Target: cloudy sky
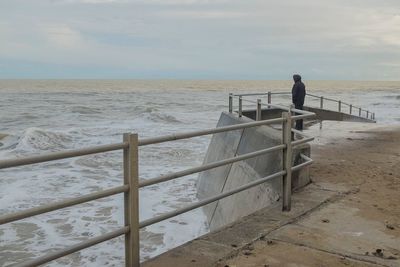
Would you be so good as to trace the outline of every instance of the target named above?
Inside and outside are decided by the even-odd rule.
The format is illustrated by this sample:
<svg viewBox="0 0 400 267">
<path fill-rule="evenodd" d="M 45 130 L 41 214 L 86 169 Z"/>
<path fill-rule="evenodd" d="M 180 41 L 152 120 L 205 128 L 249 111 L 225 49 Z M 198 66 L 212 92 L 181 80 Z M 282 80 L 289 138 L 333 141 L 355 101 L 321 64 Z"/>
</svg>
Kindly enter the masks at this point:
<svg viewBox="0 0 400 267">
<path fill-rule="evenodd" d="M 172 0 L 0 0 L 0 78 L 130 78 L 161 79 L 166 78 L 187 79 L 287 79 L 295 71 L 310 79 L 365 80 L 400 80 L 400 0 L 394 0 Z"/>
</svg>

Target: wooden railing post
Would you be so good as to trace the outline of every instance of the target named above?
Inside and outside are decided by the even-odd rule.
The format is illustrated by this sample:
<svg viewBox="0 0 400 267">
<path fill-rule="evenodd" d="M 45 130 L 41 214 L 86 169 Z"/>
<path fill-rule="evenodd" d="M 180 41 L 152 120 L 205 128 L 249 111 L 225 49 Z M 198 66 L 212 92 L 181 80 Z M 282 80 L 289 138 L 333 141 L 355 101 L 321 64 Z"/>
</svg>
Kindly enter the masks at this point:
<svg viewBox="0 0 400 267">
<path fill-rule="evenodd" d="M 272 95 L 271 92 L 268 92 L 268 104 L 271 104 L 272 99 Z"/>
<path fill-rule="evenodd" d="M 284 120 L 282 127 L 282 136 L 283 144 L 287 145 L 283 152 L 283 169 L 287 172 L 283 177 L 283 196 L 282 211 L 290 211 L 291 207 L 291 174 L 292 160 L 291 129 L 292 121 L 290 112 L 282 112 L 282 116 Z"/>
<path fill-rule="evenodd" d="M 257 103 L 256 116 L 256 121 L 260 121 L 261 119 L 261 111 L 262 113 L 261 108 L 261 99 L 257 99 Z"/>
<path fill-rule="evenodd" d="M 359 107 L 359 117 L 361 117 L 362 111 L 361 107 L 360 109 Z"/>
<path fill-rule="evenodd" d="M 229 113 L 232 113 L 233 109 L 233 95 L 231 92 L 229 95 Z"/>
<path fill-rule="evenodd" d="M 320 108 L 323 109 L 323 102 L 324 98 L 325 97 L 321 96 L 320 101 Z"/>
<path fill-rule="evenodd" d="M 351 116 L 352 112 L 352 106 L 354 105 L 350 104 L 349 113 Z"/>
<path fill-rule="evenodd" d="M 140 267 L 140 261 L 139 226 L 139 193 L 138 184 L 139 180 L 138 173 L 138 135 L 126 133 L 123 136 L 123 141 L 129 144 L 128 148 L 124 148 L 123 155 L 124 179 L 124 184 L 129 185 L 129 191 L 124 194 L 124 216 L 125 226 L 129 226 L 129 231 L 125 236 L 125 267 Z"/>
<path fill-rule="evenodd" d="M 369 115 L 369 111 L 367 109 L 366 113 L 366 117 L 368 120 Z"/>
<path fill-rule="evenodd" d="M 341 112 L 341 102 L 339 99 L 338 104 L 338 111 Z"/>
<path fill-rule="evenodd" d="M 242 117 L 242 96 L 239 96 L 239 117 Z"/>
</svg>

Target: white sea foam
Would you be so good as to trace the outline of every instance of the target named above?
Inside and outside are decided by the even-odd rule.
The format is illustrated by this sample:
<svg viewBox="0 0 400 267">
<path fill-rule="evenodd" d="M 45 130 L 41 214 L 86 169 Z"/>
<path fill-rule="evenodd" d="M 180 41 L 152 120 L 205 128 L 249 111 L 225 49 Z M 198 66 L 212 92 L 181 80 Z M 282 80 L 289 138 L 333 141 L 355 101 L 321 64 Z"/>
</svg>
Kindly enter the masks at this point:
<svg viewBox="0 0 400 267">
<path fill-rule="evenodd" d="M 0 140 L 0 158 L 3 159 L 110 143 L 121 142 L 123 132 L 137 132 L 141 138 L 214 127 L 221 111 L 227 110 L 227 88 L 243 92 L 247 82 L 197 82 L 186 82 L 171 84 L 167 82 L 146 83 L 142 81 L 112 82 L 103 83 L 99 81 L 49 82 L 38 81 L 40 87 L 33 81 L 2 81 L 0 85 L 0 105 L 2 109 L 0 120 L 0 133 L 9 135 Z M 106 153 L 9 169 L 0 170 L 0 213 L 3 214 L 121 185 L 122 181 L 122 152 Z M 9 224 L 0 227 L 0 265 L 4 265 L 33 257 L 116 229 L 123 224 L 123 196 L 114 196 Z M 166 173 L 201 165 L 210 137 L 206 136 L 191 139 L 148 146 L 140 148 L 140 179 L 150 179 Z M 400 121 L 399 84 L 384 84 L 377 90 L 364 84 L 343 83 L 327 92 L 327 84 L 308 89 L 312 92 L 371 109 L 375 113 L 379 123 L 395 123 Z M 207 232 L 204 215 L 200 209 L 191 212 L 148 227 L 141 232 L 141 259 L 147 259 Z M 142 220 L 170 211 L 196 201 L 196 174 L 140 190 L 140 216 Z M 118 238 L 53 262 L 49 266 L 121 266 L 123 261 L 123 238 Z M 290 87 L 290 83 L 274 82 L 254 83 L 248 82 L 249 91 L 269 91 L 261 88 L 275 88 L 282 92 L 282 85 Z M 273 95 L 273 102 L 287 104 L 290 98 Z M 319 99 L 307 100 L 309 105 L 319 105 Z M 326 103 L 327 107 L 336 108 L 335 104 Z M 370 86 L 379 86 L 378 82 Z"/>
</svg>

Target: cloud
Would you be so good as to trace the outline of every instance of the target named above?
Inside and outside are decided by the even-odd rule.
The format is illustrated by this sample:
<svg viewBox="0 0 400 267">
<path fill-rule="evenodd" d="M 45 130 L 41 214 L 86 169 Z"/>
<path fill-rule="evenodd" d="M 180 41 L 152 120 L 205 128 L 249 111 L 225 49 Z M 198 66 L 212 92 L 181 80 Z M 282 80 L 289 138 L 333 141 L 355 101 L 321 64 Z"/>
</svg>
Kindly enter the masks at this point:
<svg viewBox="0 0 400 267">
<path fill-rule="evenodd" d="M 207 11 L 201 11 L 185 10 L 182 10 L 178 11 L 168 11 L 164 12 L 156 13 L 159 17 L 163 17 L 177 19 L 191 19 L 189 20 L 198 19 L 237 19 L 246 17 L 249 14 L 242 12 L 220 11 L 215 11 L 211 10 Z"/>
<path fill-rule="evenodd" d="M 81 66 L 90 69 L 87 75 L 108 70 L 112 73 L 122 69 L 134 74 L 141 70 L 158 75 L 174 73 L 174 77 L 189 78 L 204 73 L 204 78 L 217 75 L 221 78 L 282 78 L 293 70 L 301 70 L 317 79 L 336 77 L 340 79 L 373 79 L 375 72 L 384 71 L 400 78 L 400 70 L 392 71 L 390 63 L 382 66 L 382 62 L 400 63 L 400 2 L 385 0 L 379 2 L 372 0 L 333 0 L 328 3 L 315 0 L 286 1 L 258 0 L 241 1 L 237 0 L 43 0 L 32 2 L 16 0 L 0 4 L 0 63 L 11 60 L 18 62 L 37 62 L 38 66 L 56 64 L 65 66 L 66 73 L 71 69 Z"/>
<path fill-rule="evenodd" d="M 79 32 L 74 30 L 67 25 L 57 24 L 53 24 L 49 25 L 44 25 L 40 27 L 43 31 L 45 35 L 48 42 L 59 48 L 65 48 L 70 49 L 82 47 L 83 43 L 83 38 Z"/>
</svg>

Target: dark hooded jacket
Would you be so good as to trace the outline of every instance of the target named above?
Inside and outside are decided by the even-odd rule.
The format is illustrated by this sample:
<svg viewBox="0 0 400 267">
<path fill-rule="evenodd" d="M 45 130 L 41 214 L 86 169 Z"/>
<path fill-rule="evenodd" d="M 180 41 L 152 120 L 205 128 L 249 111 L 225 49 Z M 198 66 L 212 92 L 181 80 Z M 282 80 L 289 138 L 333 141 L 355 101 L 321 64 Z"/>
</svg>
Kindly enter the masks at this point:
<svg viewBox="0 0 400 267">
<path fill-rule="evenodd" d="M 302 108 L 304 104 L 304 101 L 306 93 L 305 86 L 303 82 L 301 80 L 301 76 L 296 74 L 297 75 L 293 75 L 294 84 L 292 90 L 292 101 L 296 108 Z"/>
</svg>

